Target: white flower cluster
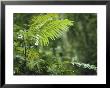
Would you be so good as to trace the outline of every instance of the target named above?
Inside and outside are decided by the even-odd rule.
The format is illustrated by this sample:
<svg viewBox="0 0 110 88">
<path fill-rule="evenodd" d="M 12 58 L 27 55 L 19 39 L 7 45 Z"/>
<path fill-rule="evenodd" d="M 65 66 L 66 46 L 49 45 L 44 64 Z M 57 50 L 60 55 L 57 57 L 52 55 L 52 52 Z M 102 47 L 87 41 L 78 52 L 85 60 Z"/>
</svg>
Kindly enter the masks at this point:
<svg viewBox="0 0 110 88">
<path fill-rule="evenodd" d="M 73 62 L 72 64 L 77 66 L 80 67 L 87 68 L 88 69 L 95 70 L 96 72 L 97 69 L 98 68 L 94 66 L 96 65 L 85 64 L 85 63 Z"/>
<path fill-rule="evenodd" d="M 18 37 L 18 39 L 23 39 L 23 35 L 19 34 Z"/>
<path fill-rule="evenodd" d="M 23 30 L 21 30 L 16 34 L 18 35 L 18 39 L 23 39 Z"/>
<path fill-rule="evenodd" d="M 38 46 L 38 41 L 37 42 L 36 40 L 35 45 Z"/>
<path fill-rule="evenodd" d="M 35 45 L 38 46 L 39 42 L 39 36 L 38 33 L 35 37 L 36 40 Z"/>
</svg>

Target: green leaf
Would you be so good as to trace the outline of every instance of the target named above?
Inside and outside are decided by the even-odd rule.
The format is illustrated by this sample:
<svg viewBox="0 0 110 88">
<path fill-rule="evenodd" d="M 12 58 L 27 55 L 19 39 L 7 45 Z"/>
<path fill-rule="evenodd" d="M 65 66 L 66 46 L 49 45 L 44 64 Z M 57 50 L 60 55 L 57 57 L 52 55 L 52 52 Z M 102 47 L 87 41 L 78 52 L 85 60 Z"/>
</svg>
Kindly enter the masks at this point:
<svg viewBox="0 0 110 88">
<path fill-rule="evenodd" d="M 37 40 L 39 45 L 44 46 L 48 45 L 49 44 L 49 40 L 56 40 L 54 39 L 58 38 L 66 32 L 68 31 L 69 27 L 73 25 L 73 21 L 68 20 L 68 19 L 61 20 L 58 18 L 60 18 L 58 14 L 48 14 L 44 15 L 36 16 L 32 17 L 32 19 L 30 23 L 30 27 L 28 31 L 30 33 L 27 34 L 34 35 L 39 35 L 39 40 Z M 31 31 L 32 34 L 30 34 Z"/>
</svg>

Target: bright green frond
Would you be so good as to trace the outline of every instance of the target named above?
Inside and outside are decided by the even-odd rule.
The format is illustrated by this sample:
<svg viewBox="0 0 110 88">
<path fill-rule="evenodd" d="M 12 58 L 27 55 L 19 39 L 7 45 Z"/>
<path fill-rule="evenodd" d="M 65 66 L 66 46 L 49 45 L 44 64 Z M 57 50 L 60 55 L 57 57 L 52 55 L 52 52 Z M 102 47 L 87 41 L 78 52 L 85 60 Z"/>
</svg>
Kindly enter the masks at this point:
<svg viewBox="0 0 110 88">
<path fill-rule="evenodd" d="M 34 16 L 31 21 L 31 22 L 30 26 L 31 25 L 29 29 L 29 32 L 33 33 L 35 36 L 38 35 L 39 35 L 39 40 L 36 41 L 41 45 L 44 46 L 49 44 L 49 39 L 54 40 L 57 38 L 58 38 L 64 33 L 68 30 L 69 27 L 73 25 L 73 21 L 67 20 L 69 19 L 60 20 L 59 14 L 44 14 L 46 15 Z"/>
</svg>

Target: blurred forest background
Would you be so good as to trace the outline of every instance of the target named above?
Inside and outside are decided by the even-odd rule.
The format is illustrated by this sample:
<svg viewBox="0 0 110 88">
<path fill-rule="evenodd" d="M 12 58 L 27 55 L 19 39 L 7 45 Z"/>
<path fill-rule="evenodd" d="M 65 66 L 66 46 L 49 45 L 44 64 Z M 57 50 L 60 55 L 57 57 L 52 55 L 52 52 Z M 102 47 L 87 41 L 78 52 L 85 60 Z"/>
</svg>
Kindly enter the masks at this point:
<svg viewBox="0 0 110 88">
<path fill-rule="evenodd" d="M 43 13 L 14 13 L 13 18 L 13 31 L 14 31 L 13 35 L 14 43 L 13 51 L 14 59 L 14 65 L 13 74 L 16 75 L 96 75 L 97 73 L 97 14 L 93 13 L 49 13 L 51 14 Z"/>
</svg>

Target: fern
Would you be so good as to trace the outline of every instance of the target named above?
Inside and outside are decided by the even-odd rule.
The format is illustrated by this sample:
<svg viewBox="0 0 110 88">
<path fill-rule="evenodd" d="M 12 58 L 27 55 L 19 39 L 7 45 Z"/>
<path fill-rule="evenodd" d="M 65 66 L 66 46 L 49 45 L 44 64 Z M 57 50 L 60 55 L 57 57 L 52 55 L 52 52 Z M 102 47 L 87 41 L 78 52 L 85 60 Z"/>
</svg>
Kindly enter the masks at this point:
<svg viewBox="0 0 110 88">
<path fill-rule="evenodd" d="M 55 40 L 55 39 L 60 37 L 61 35 L 67 31 L 68 31 L 68 28 L 73 25 L 73 21 L 67 20 L 69 19 L 60 20 L 60 16 L 57 14 L 42 14 L 39 16 L 33 16 L 31 22 L 30 21 L 30 26 L 28 31 L 27 33 L 30 38 L 31 36 L 33 40 L 34 38 L 35 42 L 36 40 L 35 45 L 39 45 L 37 44 L 44 46 L 49 44 L 49 40 L 52 39 L 50 40 Z"/>
<path fill-rule="evenodd" d="M 22 56 L 23 57 L 25 58 L 23 59 L 27 68 L 32 71 L 36 69 L 36 73 L 38 73 L 43 69 L 39 66 L 41 65 L 45 62 L 43 60 L 42 62 L 42 57 L 40 55 L 38 48 L 35 46 L 42 45 L 40 46 L 44 46 L 48 45 L 50 40 L 54 40 L 61 37 L 64 33 L 68 31 L 69 27 L 73 25 L 73 21 L 71 21 L 67 19 L 62 19 L 60 18 L 60 14 L 54 14 L 56 13 L 50 14 L 51 13 L 47 14 L 42 14 L 34 16 L 33 16 L 29 22 L 29 24 L 27 24 L 27 26 L 23 28 L 16 25 L 14 25 L 14 39 L 17 39 L 15 40 L 14 41 L 14 45 L 16 49 L 16 50 L 20 55 L 24 54 L 26 55 Z M 60 69 L 62 65 L 59 65 Z M 17 73 L 18 73 L 17 69 L 15 69 Z M 19 53 L 20 51 L 21 53 L 21 54 Z M 26 69 L 25 69 L 26 71 L 28 70 Z M 21 58 L 21 56 L 19 57 Z M 59 71 L 58 73 L 60 73 Z M 26 47 L 23 47 L 24 46 Z"/>
<path fill-rule="evenodd" d="M 27 59 L 30 60 L 34 60 L 39 58 L 39 52 L 34 49 L 28 49 L 27 52 Z"/>
</svg>

